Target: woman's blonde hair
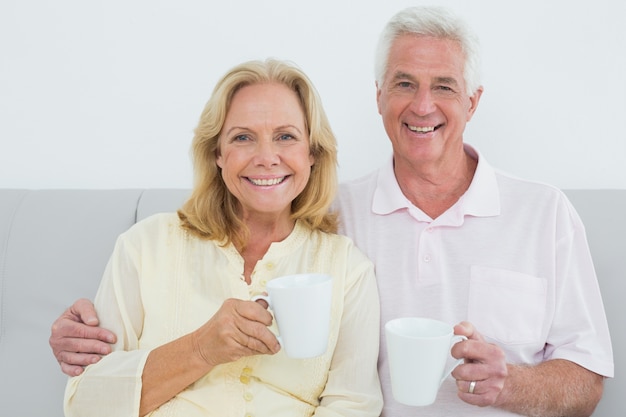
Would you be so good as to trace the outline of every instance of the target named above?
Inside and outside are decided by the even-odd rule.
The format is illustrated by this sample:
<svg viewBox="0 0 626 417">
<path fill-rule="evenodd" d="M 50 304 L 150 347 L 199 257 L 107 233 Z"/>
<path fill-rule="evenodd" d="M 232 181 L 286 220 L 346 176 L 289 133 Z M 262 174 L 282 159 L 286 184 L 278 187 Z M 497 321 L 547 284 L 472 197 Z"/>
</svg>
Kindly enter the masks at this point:
<svg viewBox="0 0 626 417">
<path fill-rule="evenodd" d="M 226 187 L 216 162 L 219 151 L 219 137 L 234 94 L 243 87 L 262 83 L 280 83 L 294 91 L 300 101 L 309 135 L 310 152 L 314 159 L 309 180 L 303 191 L 292 202 L 292 217 L 311 229 L 334 233 L 337 229 L 337 215 L 328 211 L 335 196 L 337 185 L 337 148 L 336 141 L 316 90 L 309 78 L 293 64 L 273 59 L 262 61 L 249 61 L 234 67 L 219 80 L 201 115 L 195 131 L 191 149 L 194 169 L 194 186 L 191 196 L 178 212 L 183 227 L 195 235 L 207 239 L 218 240 L 224 245 L 232 242 L 237 248 L 244 248 L 249 238 L 249 231 L 241 218 L 239 202 Z"/>
</svg>

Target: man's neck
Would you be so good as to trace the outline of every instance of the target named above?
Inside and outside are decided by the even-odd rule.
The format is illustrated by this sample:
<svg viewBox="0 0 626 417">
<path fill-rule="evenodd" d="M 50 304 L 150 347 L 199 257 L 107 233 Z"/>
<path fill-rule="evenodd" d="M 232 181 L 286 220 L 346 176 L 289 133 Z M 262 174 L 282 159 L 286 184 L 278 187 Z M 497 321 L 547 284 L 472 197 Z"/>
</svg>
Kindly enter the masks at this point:
<svg viewBox="0 0 626 417">
<path fill-rule="evenodd" d="M 477 166 L 477 160 L 463 151 L 457 158 L 440 162 L 409 165 L 396 162 L 394 157 L 394 172 L 399 185 L 404 195 L 416 206 L 433 219 L 437 218 L 455 204 L 470 186 Z"/>
</svg>

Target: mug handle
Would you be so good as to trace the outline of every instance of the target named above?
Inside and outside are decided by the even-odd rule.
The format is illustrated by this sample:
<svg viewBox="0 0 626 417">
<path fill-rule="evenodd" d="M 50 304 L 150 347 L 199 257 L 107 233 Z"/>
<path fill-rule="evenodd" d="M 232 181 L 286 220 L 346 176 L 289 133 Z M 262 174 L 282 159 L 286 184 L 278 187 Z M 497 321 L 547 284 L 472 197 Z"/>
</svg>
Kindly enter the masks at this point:
<svg viewBox="0 0 626 417">
<path fill-rule="evenodd" d="M 257 295 L 253 297 L 252 296 L 251 301 L 263 300 L 267 303 L 270 308 L 271 306 L 270 297 L 265 295 Z"/>
<path fill-rule="evenodd" d="M 464 362 L 463 358 L 456 360 L 454 364 L 450 367 L 450 369 L 445 372 L 440 382 L 440 386 L 444 381 L 445 379 L 449 377 L 452 371 L 459 365 Z M 467 337 L 462 335 L 454 335 L 451 340 L 451 346 L 461 341 L 467 340 Z"/>
<path fill-rule="evenodd" d="M 251 301 L 264 300 L 268 305 L 270 309 L 271 307 L 271 300 L 269 296 L 267 295 L 256 295 L 251 298 Z M 280 345 L 283 346 L 282 337 L 281 339 L 280 335 L 275 335 Z"/>
</svg>

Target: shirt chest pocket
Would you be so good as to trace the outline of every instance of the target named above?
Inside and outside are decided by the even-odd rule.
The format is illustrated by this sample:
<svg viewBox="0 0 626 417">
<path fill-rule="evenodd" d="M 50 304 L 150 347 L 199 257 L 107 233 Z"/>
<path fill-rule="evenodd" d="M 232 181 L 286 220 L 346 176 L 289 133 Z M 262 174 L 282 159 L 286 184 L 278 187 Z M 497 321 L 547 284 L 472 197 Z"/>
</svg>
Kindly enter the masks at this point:
<svg viewBox="0 0 626 417">
<path fill-rule="evenodd" d="M 480 266 L 472 266 L 471 272 L 468 311 L 468 320 L 474 324 L 479 332 L 488 337 L 504 344 L 527 344 L 540 340 L 544 323 L 547 293 L 545 279 L 517 272 Z"/>
</svg>

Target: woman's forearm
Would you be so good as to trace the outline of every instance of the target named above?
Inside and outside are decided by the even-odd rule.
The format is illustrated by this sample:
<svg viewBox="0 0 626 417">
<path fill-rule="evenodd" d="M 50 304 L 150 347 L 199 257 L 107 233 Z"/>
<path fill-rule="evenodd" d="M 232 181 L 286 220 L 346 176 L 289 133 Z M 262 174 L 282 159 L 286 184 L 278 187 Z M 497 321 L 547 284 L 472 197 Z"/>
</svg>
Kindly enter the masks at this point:
<svg viewBox="0 0 626 417">
<path fill-rule="evenodd" d="M 193 332 L 155 349 L 148 356 L 142 376 L 142 386 L 139 415 L 144 416 L 171 399 L 191 384 L 210 371 L 211 367 L 197 352 Z"/>
</svg>

